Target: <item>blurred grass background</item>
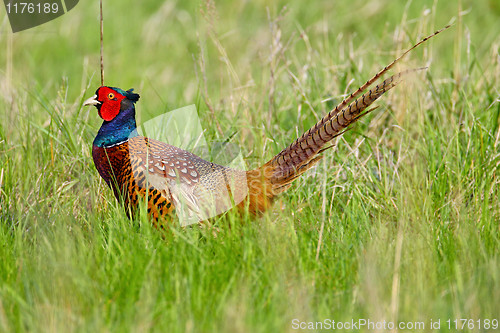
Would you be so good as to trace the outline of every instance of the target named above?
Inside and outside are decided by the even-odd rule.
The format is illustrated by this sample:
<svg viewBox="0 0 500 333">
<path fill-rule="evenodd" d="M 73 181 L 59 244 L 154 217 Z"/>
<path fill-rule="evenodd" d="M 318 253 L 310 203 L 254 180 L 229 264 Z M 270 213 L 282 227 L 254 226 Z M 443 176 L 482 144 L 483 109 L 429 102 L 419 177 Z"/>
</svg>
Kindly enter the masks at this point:
<svg viewBox="0 0 500 333">
<path fill-rule="evenodd" d="M 105 84 L 126 89 L 133 87 L 141 94 L 138 110 L 141 121 L 168 110 L 195 103 L 211 140 L 230 139 L 241 147 L 250 167 L 266 162 L 371 76 L 419 39 L 453 21 L 454 26 L 413 52 L 398 69 L 429 66 L 427 73 L 416 75 L 381 99 L 382 107 L 343 136 L 315 170 L 301 179 L 261 219 L 228 215 L 212 221 L 220 232 L 205 228 L 172 228 L 172 233 L 162 236 L 145 220 L 129 221 L 109 190 L 100 179 L 91 161 L 91 143 L 101 122 L 94 109 L 80 107 L 99 85 L 98 1 L 84 1 L 61 18 L 13 36 L 4 10 L 0 11 L 0 157 L 0 331 L 74 332 L 79 331 L 258 332 L 293 331 L 292 320 L 313 321 L 329 318 L 341 321 L 363 318 L 375 321 L 425 321 L 428 333 L 430 320 L 441 319 L 441 331 L 449 331 L 443 321 L 457 318 L 500 319 L 499 197 L 500 49 L 500 6 L 497 1 L 314 1 L 216 1 L 105 1 Z M 477 328 L 462 331 L 485 331 Z"/>
</svg>

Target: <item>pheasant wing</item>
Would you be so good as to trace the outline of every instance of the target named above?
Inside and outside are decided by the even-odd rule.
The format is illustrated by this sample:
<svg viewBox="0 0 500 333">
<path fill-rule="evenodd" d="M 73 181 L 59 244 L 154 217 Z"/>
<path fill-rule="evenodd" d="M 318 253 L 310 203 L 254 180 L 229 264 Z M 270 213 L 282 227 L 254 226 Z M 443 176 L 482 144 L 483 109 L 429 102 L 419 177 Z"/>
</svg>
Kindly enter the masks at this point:
<svg viewBox="0 0 500 333">
<path fill-rule="evenodd" d="M 182 225 L 186 225 L 199 222 L 223 213 L 242 201 L 246 196 L 248 190 L 246 186 L 246 172 L 232 169 L 206 161 L 189 152 L 171 145 L 152 139 L 138 136 L 129 140 L 130 157 L 134 162 L 134 178 L 145 178 L 147 182 L 143 186 L 159 190 L 170 198 L 176 208 L 176 212 Z"/>
</svg>

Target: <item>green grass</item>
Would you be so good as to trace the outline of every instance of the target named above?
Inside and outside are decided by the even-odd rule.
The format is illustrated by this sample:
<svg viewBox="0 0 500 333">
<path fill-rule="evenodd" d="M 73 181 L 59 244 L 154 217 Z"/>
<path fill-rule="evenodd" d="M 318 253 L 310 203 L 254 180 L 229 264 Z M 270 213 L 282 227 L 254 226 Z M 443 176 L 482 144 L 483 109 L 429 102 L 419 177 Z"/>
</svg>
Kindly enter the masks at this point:
<svg viewBox="0 0 500 333">
<path fill-rule="evenodd" d="M 308 172 L 261 218 L 239 217 L 229 214 L 212 221 L 218 229 L 172 227 L 172 233 L 162 236 L 143 218 L 131 222 L 98 175 L 92 163 L 91 143 L 101 123 L 95 110 L 80 107 L 99 85 L 98 1 L 84 2 L 57 20 L 28 31 L 11 35 L 5 12 L 1 11 L 0 59 L 0 331 L 69 332 L 77 331 L 244 332 L 293 332 L 292 320 L 308 321 L 364 319 L 374 321 L 425 321 L 426 329 L 413 331 L 430 332 L 429 321 L 441 319 L 441 332 L 448 332 L 446 319 L 500 319 L 500 174 L 500 100 L 500 8 L 496 1 L 425 1 L 408 3 L 391 1 L 283 1 L 270 5 L 265 1 L 190 2 L 130 1 L 105 1 L 105 83 L 127 89 L 133 86 L 142 96 L 137 108 L 143 121 L 153 114 L 195 103 L 210 140 L 231 139 L 242 148 L 249 166 L 255 166 L 271 158 L 341 100 L 418 39 L 454 20 L 454 26 L 413 52 L 398 69 L 429 66 L 426 73 L 412 76 L 409 82 L 392 90 L 377 103 L 382 107 L 361 121 L 330 150 L 315 171 Z M 477 328 L 458 331 L 484 332 Z"/>
</svg>

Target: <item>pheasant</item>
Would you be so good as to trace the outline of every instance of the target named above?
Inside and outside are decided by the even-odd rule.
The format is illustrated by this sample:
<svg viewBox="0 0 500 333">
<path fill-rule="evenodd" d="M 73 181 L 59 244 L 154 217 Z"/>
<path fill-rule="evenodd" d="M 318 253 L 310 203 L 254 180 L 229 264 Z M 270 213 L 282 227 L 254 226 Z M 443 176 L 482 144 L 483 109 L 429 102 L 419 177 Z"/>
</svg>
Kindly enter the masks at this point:
<svg viewBox="0 0 500 333">
<path fill-rule="evenodd" d="M 380 71 L 344 100 L 301 136 L 266 163 L 260 167 L 249 171 L 238 170 L 209 162 L 187 151 L 159 141 L 139 135 L 137 131 L 135 105 L 140 97 L 131 89 L 126 91 L 119 88 L 102 86 L 97 89 L 95 95 L 85 101 L 83 105 L 92 105 L 97 108 L 99 116 L 104 120 L 93 143 L 92 154 L 95 166 L 101 176 L 113 191 L 116 198 L 123 201 L 129 217 L 135 213 L 143 201 L 154 226 L 163 228 L 165 224 L 177 215 L 183 225 L 203 221 L 234 208 L 257 215 L 269 208 L 277 196 L 291 186 L 293 181 L 317 163 L 322 157 L 321 153 L 330 147 L 329 142 L 336 137 L 343 134 L 351 125 L 374 109 L 366 109 L 376 100 L 399 83 L 408 74 L 425 68 L 407 70 L 391 76 L 371 89 L 367 90 L 402 58 L 419 45 L 449 27 L 448 26 L 428 36 L 413 46 Z"/>
</svg>

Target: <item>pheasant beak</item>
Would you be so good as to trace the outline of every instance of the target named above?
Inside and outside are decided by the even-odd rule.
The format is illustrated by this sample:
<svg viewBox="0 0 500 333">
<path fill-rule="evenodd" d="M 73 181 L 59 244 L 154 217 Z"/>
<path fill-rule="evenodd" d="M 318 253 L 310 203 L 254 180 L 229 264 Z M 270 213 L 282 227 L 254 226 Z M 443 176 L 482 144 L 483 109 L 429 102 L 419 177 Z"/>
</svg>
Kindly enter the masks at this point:
<svg viewBox="0 0 500 333">
<path fill-rule="evenodd" d="M 95 95 L 85 101 L 83 104 L 83 106 L 96 106 L 102 104 L 101 102 L 97 100 L 97 95 Z"/>
</svg>

